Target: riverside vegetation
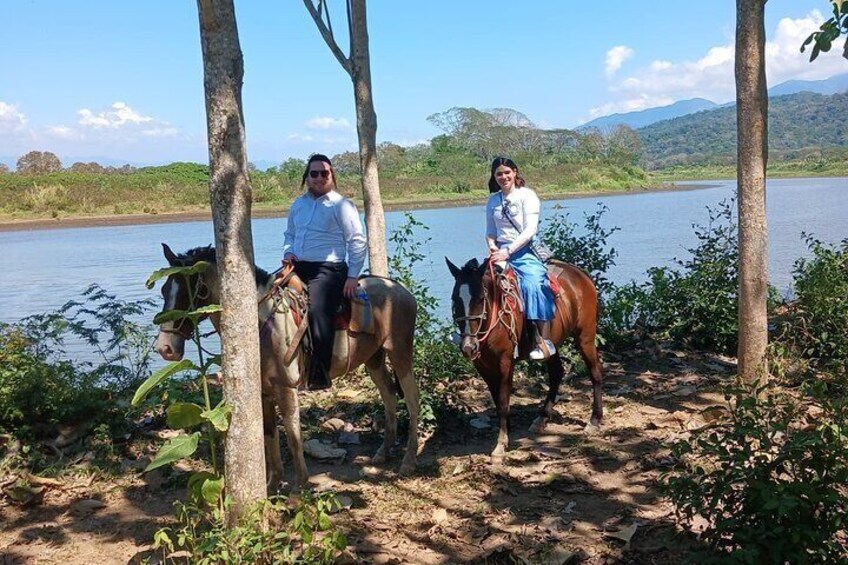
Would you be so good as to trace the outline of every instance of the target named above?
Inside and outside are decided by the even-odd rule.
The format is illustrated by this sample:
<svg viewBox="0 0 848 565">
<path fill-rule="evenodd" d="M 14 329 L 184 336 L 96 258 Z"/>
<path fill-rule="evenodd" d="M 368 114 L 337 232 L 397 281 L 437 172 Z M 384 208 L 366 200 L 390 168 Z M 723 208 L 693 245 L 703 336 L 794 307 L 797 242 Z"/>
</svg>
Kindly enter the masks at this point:
<svg viewBox="0 0 848 565">
<path fill-rule="evenodd" d="M 225 417 L 210 428 L 209 441 L 162 468 L 169 493 L 189 492 L 172 521 L 151 520 L 145 534 L 159 549 L 139 550 L 138 558 L 203 563 L 329 563 L 339 559 L 362 560 L 373 550 L 375 506 L 390 504 L 382 511 L 398 521 L 397 507 L 421 516 L 420 502 L 390 475 L 373 484 L 371 498 L 344 503 L 330 491 L 314 496 L 273 498 L 255 512 L 272 517 L 270 530 L 258 518 L 230 531 L 221 520 L 222 497 L 212 457 L 218 441 L 212 428 L 225 429 L 226 411 L 204 370 L 183 372 L 166 368 L 150 379 L 150 328 L 127 320 L 151 309 L 151 302 L 128 303 L 93 285 L 82 299 L 58 310 L 0 326 L 0 477 L 6 514 L 16 507 L 13 532 L 22 532 L 52 489 L 79 474 L 131 495 L 133 488 L 122 482 L 162 460 L 155 437 L 174 438 L 168 428 L 181 427 L 179 415 L 217 408 Z M 770 306 L 772 379 L 760 391 L 744 387 L 729 373 L 709 385 L 720 398 L 695 413 L 703 425 L 687 428 L 655 446 L 645 456 L 661 461 L 639 472 L 660 472 L 658 484 L 650 486 L 658 503 L 670 504 L 669 516 L 652 526 L 656 535 L 632 539 L 622 550 L 601 539 L 581 543 L 557 541 L 555 527 L 544 536 L 514 536 L 512 545 L 490 549 L 487 559 L 547 559 L 563 544 L 592 564 L 627 553 L 638 563 L 642 546 L 653 563 L 676 563 L 685 558 L 716 562 L 830 563 L 848 559 L 848 374 L 848 241 L 829 246 L 808 235 L 811 258 L 795 263 L 794 282 L 797 298 L 789 302 L 775 299 Z M 708 224 L 696 228 L 697 243 L 677 265 L 651 269 L 646 283 L 615 286 L 604 276 L 617 257 L 606 238 L 618 228 L 605 226 L 603 206 L 577 220 L 559 212 L 547 221 L 542 235 L 556 253 L 589 271 L 602 293 L 601 350 L 607 361 L 629 355 L 655 369 L 659 354 L 680 358 L 733 352 L 736 336 L 736 251 L 730 202 L 708 211 Z M 410 217 L 391 236 L 397 251 L 391 259 L 391 272 L 415 294 L 421 310 L 416 331 L 415 373 L 422 392 L 422 427 L 427 436 L 469 428 L 469 399 L 475 382 L 471 366 L 444 338 L 451 324 L 435 315 L 438 299 L 412 274 L 415 263 L 439 261 L 426 255 L 427 227 Z M 353 422 L 373 422 L 380 405 L 374 391 L 362 391 L 355 376 L 336 383 L 339 390 L 304 403 L 303 420 L 307 435 L 320 436 L 322 421 L 344 409 Z M 451 458 L 450 468 L 425 464 L 414 488 L 424 493 L 443 483 L 453 497 L 464 494 L 467 482 L 502 484 L 501 474 Z M 478 534 L 448 531 L 446 518 L 433 518 L 426 535 L 414 529 L 385 539 L 385 551 L 421 539 L 439 540 L 431 546 L 460 561 L 461 536 Z M 570 459 L 608 462 L 617 432 L 594 442 L 569 444 Z M 100 363 L 77 363 L 62 345 L 74 335 L 100 354 Z M 612 378 L 608 383 L 614 421 L 629 393 L 638 402 L 660 403 L 659 397 L 642 399 Z M 601 491 L 579 499 L 583 513 L 609 502 L 612 493 Z M 548 492 L 575 471 L 570 467 L 540 477 Z M 511 511 L 518 519 L 520 500 L 506 495 L 502 506 L 487 522 Z M 26 557 L 23 541 L 0 537 L 0 549 Z M 651 447 L 651 422 L 627 431 Z M 521 367 L 519 381 L 542 381 L 529 363 Z M 583 496 L 585 485 L 566 482 L 565 497 Z M 569 369 L 583 370 L 574 353 L 566 354 Z M 649 540 L 665 534 L 672 540 L 657 549 Z M 138 385 L 155 382 L 129 403 Z M 52 545 L 67 543 L 73 536 L 70 529 Z M 369 483 L 367 474 L 353 481 Z M 520 480 L 505 489 L 522 488 Z"/>
<path fill-rule="evenodd" d="M 453 108 L 428 118 L 445 133 L 412 148 L 384 141 L 378 148 L 382 199 L 389 207 L 473 201 L 480 202 L 487 194 L 485 182 L 492 157 L 506 153 L 522 164 L 522 171 L 543 198 L 591 192 L 621 192 L 662 187 L 675 180 L 735 178 L 735 113 L 732 108 L 721 108 L 668 120 L 636 130 L 620 125 L 609 131 L 541 130 L 519 111 L 504 109 Z M 104 167 L 96 163 L 75 163 L 64 169 L 55 154 L 33 150 L 18 160 L 16 173 L 0 166 L 0 221 L 77 216 L 203 212 L 208 210 L 208 166 L 194 163 L 175 163 L 154 167 Z M 845 145 L 844 99 L 848 94 L 825 96 L 802 93 L 775 99 L 771 111 L 769 176 L 848 176 L 848 149 Z M 300 181 L 305 162 L 293 157 L 264 171 L 251 167 L 254 207 L 259 213 L 284 210 L 301 192 Z M 347 152 L 332 157 L 343 195 L 359 200 L 359 154 Z"/>
</svg>

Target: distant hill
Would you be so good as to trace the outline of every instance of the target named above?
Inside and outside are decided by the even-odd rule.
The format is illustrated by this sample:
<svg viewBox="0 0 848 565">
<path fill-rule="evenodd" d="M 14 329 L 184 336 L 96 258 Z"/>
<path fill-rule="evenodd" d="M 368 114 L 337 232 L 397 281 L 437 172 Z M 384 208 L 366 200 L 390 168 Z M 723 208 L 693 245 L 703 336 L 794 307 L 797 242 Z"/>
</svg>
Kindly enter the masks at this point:
<svg viewBox="0 0 848 565">
<path fill-rule="evenodd" d="M 645 127 L 654 123 L 724 106 L 733 106 L 733 102 L 720 105 L 702 98 L 696 98 L 676 102 L 670 105 L 626 113 L 619 113 L 594 119 L 576 128 L 579 132 L 593 127 L 605 132 L 612 130 L 616 125 L 623 124 L 635 129 Z M 769 89 L 770 98 L 804 92 L 810 92 L 829 95 L 848 91 L 848 72 L 831 78 L 815 81 L 792 80 L 781 83 Z"/>
<path fill-rule="evenodd" d="M 637 130 L 644 146 L 648 167 L 655 168 L 684 164 L 731 163 L 736 159 L 736 115 L 735 104 L 655 123 Z M 796 94 L 769 98 L 769 146 L 775 157 L 789 156 L 794 152 L 810 148 L 848 147 L 848 92 L 830 95 L 803 92 Z"/>
<path fill-rule="evenodd" d="M 615 126 L 623 124 L 636 129 L 664 120 L 670 119 L 704 110 L 715 108 L 718 104 L 702 98 L 695 98 L 687 100 L 679 101 L 667 106 L 653 108 L 627 113 L 618 113 L 594 119 L 578 127 L 576 131 L 583 131 L 590 128 L 596 128 L 604 132 L 612 130 Z"/>
<path fill-rule="evenodd" d="M 827 79 L 815 81 L 792 80 L 787 81 L 769 89 L 769 93 L 770 97 L 780 96 L 802 92 L 810 92 L 829 95 L 848 91 L 848 73 L 844 73 Z"/>
</svg>

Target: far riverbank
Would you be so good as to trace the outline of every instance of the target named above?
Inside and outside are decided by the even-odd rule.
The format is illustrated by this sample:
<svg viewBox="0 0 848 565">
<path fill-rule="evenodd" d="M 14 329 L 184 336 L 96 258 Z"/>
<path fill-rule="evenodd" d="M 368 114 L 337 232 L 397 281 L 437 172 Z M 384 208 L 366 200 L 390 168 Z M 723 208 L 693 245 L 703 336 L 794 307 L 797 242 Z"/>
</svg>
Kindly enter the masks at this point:
<svg viewBox="0 0 848 565">
<path fill-rule="evenodd" d="M 130 214 L 63 216 L 52 218 L 29 218 L 21 219 L 0 217 L 0 232 L 35 230 L 82 228 L 109 226 L 143 225 L 201 221 L 211 221 L 211 210 L 198 208 L 173 212 Z M 544 200 L 578 199 L 657 192 L 688 191 L 714 187 L 717 184 L 708 182 L 684 183 L 667 182 L 654 187 L 638 187 L 627 190 L 607 190 L 571 192 L 546 192 L 539 195 Z M 483 205 L 487 196 L 483 192 L 464 198 L 431 200 L 423 199 L 384 202 L 384 211 L 400 211 L 474 206 Z M 268 207 L 254 204 L 251 216 L 255 219 L 286 217 L 289 207 Z M 363 207 L 361 199 L 354 199 L 361 212 Z"/>
</svg>

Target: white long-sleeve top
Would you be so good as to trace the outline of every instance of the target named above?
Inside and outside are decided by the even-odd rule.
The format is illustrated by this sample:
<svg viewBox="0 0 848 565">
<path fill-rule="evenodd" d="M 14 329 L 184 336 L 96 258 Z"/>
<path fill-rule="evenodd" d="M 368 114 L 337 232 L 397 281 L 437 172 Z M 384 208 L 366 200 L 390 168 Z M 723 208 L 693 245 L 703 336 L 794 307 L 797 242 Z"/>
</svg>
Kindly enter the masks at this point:
<svg viewBox="0 0 848 565">
<path fill-rule="evenodd" d="M 284 240 L 283 254 L 292 253 L 300 260 L 314 262 L 343 262 L 347 260 L 349 277 L 357 277 L 363 267 L 367 250 L 366 239 L 358 212 L 354 204 L 333 189 L 326 194 L 317 198 L 308 191 L 296 199 L 290 208 Z"/>
<path fill-rule="evenodd" d="M 514 188 L 506 198 L 500 191 L 493 194 L 488 199 L 486 208 L 487 228 L 486 236 L 494 239 L 499 248 L 506 247 L 510 255 L 530 242 L 538 231 L 540 212 L 540 200 L 533 190 L 526 186 Z M 504 214 L 505 211 L 516 225 L 514 226 Z"/>
</svg>

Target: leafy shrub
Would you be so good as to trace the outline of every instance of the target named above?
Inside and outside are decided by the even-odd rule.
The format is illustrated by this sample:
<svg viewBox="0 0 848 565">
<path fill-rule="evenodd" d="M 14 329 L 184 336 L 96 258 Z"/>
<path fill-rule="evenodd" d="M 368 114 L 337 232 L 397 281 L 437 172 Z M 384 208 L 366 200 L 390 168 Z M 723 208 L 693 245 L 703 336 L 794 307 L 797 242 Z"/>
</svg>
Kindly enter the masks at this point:
<svg viewBox="0 0 848 565">
<path fill-rule="evenodd" d="M 617 252 L 614 248 L 607 248 L 608 237 L 618 231 L 618 227 L 606 228 L 602 227 L 602 217 L 609 209 L 604 205 L 599 203 L 594 213 L 584 213 L 585 226 L 583 235 L 576 234 L 575 224 L 569 222 L 569 214 L 560 212 L 558 206 L 553 217 L 545 219 L 540 238 L 550 247 L 556 257 L 579 267 L 586 271 L 592 278 L 602 297 L 612 290 L 613 285 L 607 278 L 606 274 L 610 267 L 614 266 Z"/>
<path fill-rule="evenodd" d="M 238 526 L 230 527 L 225 523 L 224 513 L 217 509 L 211 512 L 193 505 L 177 504 L 177 527 L 160 529 L 154 536 L 155 547 L 162 550 L 165 563 L 179 563 L 181 559 L 169 559 L 168 555 L 188 552 L 191 562 L 196 565 L 231 564 L 263 564 L 289 563 L 312 564 L 334 563 L 347 544 L 345 536 L 332 525 L 329 515 L 341 507 L 333 495 L 326 493 L 315 496 L 305 493 L 297 500 L 276 497 L 260 502 Z"/>
<path fill-rule="evenodd" d="M 453 328 L 452 324 L 436 317 L 439 300 L 431 294 L 428 286 L 413 276 L 413 267 L 428 258 L 420 249 L 429 242 L 431 238 L 418 238 L 416 231 L 425 231 L 430 229 L 407 213 L 405 223 L 392 232 L 389 239 L 395 245 L 395 252 L 389 259 L 390 275 L 409 289 L 415 298 L 418 306 L 415 335 L 414 364 L 415 372 L 420 384 L 421 403 L 420 421 L 423 428 L 432 428 L 435 424 L 437 412 L 444 410 L 451 400 L 446 391 L 449 382 L 456 380 L 457 374 L 472 372 L 472 369 L 457 347 L 449 343 L 446 338 Z"/>
<path fill-rule="evenodd" d="M 95 284 L 82 293 L 86 301 L 71 301 L 55 312 L 30 316 L 15 324 L 0 324 L 0 426 L 24 434 L 32 432 L 50 432 L 59 423 L 67 424 L 92 419 L 103 422 L 116 415 L 117 407 L 113 397 L 136 383 L 149 372 L 150 338 L 146 327 L 129 319 L 145 311 L 149 301 L 128 302 L 119 300 Z M 79 340 L 93 348 L 100 357 L 100 363 L 71 361 L 72 355 L 65 350 L 67 339 Z M 31 426 L 37 422 L 40 427 L 37 431 Z"/>
<path fill-rule="evenodd" d="M 796 262 L 794 272 L 794 285 L 797 297 L 794 311 L 793 334 L 804 356 L 811 358 L 819 365 L 832 368 L 844 374 L 848 355 L 848 239 L 842 241 L 841 247 L 826 245 L 805 233 L 807 244 L 813 255 L 809 260 L 801 259 Z"/>
<path fill-rule="evenodd" d="M 811 390 L 811 396 L 800 402 L 767 388 L 738 387 L 725 397 L 732 403 L 728 418 L 694 432 L 692 438 L 679 441 L 672 448 L 679 462 L 674 470 L 663 479 L 663 489 L 675 505 L 678 516 L 689 523 L 699 515 L 708 522 L 703 536 L 719 554 L 701 557 L 706 561 L 726 563 L 844 563 L 848 557 L 848 542 L 844 536 L 848 525 L 848 456 L 848 410 L 844 399 L 835 399 L 820 383 Z M 805 410 L 808 404 L 817 405 L 818 414 Z"/>
<path fill-rule="evenodd" d="M 736 351 L 738 335 L 738 256 L 736 223 L 732 220 L 731 202 L 723 201 L 716 210 L 708 207 L 709 223 L 705 226 L 693 226 L 698 243 L 696 247 L 688 250 L 692 256 L 685 261 L 676 259 L 678 269 L 667 267 L 653 267 L 648 270 L 649 281 L 642 284 L 632 283 L 616 290 L 607 303 L 612 314 L 607 318 L 609 333 L 619 333 L 638 327 L 661 338 L 669 338 L 689 346 L 722 352 Z"/>
</svg>

